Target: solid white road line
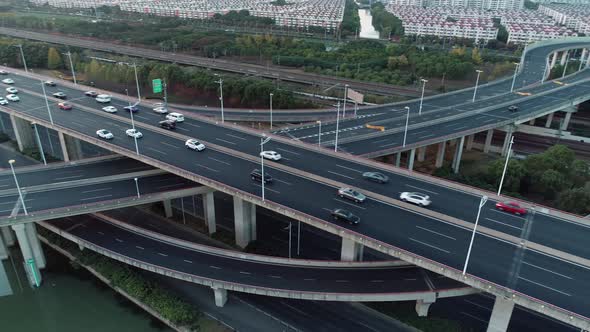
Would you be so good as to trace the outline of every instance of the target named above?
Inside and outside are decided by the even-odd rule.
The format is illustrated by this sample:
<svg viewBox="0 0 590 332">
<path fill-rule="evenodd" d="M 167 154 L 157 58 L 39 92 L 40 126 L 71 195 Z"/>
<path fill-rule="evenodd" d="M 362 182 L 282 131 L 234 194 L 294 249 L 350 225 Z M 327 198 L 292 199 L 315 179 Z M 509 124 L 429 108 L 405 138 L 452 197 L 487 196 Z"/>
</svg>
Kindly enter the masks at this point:
<svg viewBox="0 0 590 332">
<path fill-rule="evenodd" d="M 523 261 L 522 263 L 529 266 L 545 271 L 562 277 L 572 280 L 573 278 L 566 275 L 561 274 L 539 266 Z"/>
<path fill-rule="evenodd" d="M 422 191 L 437 195 L 439 195 L 439 193 L 429 190 L 418 187 L 412 185 L 406 184 L 407 187 L 409 187 Z"/>
<path fill-rule="evenodd" d="M 366 210 L 367 209 L 363 207 L 346 201 L 336 198 L 332 198 L 336 201 L 350 206 L 364 210 Z"/>
<path fill-rule="evenodd" d="M 298 155 L 299 157 L 300 153 L 295 152 L 288 150 L 287 150 L 279 147 L 275 149 L 288 153 L 290 153 L 296 155 Z"/>
<path fill-rule="evenodd" d="M 408 238 L 413 241 L 434 249 L 447 253 L 447 254 L 451 252 L 446 250 L 445 250 L 435 246 L 418 240 L 412 238 Z"/>
<path fill-rule="evenodd" d="M 566 293 L 550 287 L 533 281 L 528 279 L 523 278 L 519 276 L 518 279 L 520 279 L 528 282 L 539 286 L 553 291 L 571 297 L 571 294 Z"/>
<path fill-rule="evenodd" d="M 160 142 L 160 144 L 168 146 L 172 148 L 179 149 L 181 148 L 179 146 L 164 142 Z"/>
<path fill-rule="evenodd" d="M 146 248 L 139 246 L 134 246 L 138 249 L 143 250 Z"/>
<path fill-rule="evenodd" d="M 246 138 L 240 137 L 235 135 L 229 134 L 226 133 L 227 137 L 228 136 L 242 140 L 246 140 Z"/>
<path fill-rule="evenodd" d="M 209 157 L 207 158 L 215 161 L 226 165 L 231 166 L 231 164 L 227 162 L 211 157 Z"/>
<path fill-rule="evenodd" d="M 349 170 L 359 173 L 365 173 L 362 171 L 358 170 L 344 166 L 336 164 L 337 167 L 339 167 Z"/>
<path fill-rule="evenodd" d="M 341 174 L 336 172 L 330 171 L 327 172 L 329 173 L 343 177 L 353 180 L 354 180 L 354 178 Z"/>
<path fill-rule="evenodd" d="M 522 228 L 508 224 L 502 222 L 489 218 L 486 217 L 485 219 L 490 221 L 496 223 L 509 227 L 514 228 L 520 230 L 522 230 Z"/>
<path fill-rule="evenodd" d="M 199 164 L 195 164 L 200 167 L 201 167 L 210 171 L 217 172 L 219 172 L 219 170 L 213 169 L 209 167 Z"/>
<path fill-rule="evenodd" d="M 218 138 L 214 138 L 217 140 L 233 145 L 236 145 L 236 143 L 222 139 Z"/>
<path fill-rule="evenodd" d="M 424 227 L 419 226 L 415 226 L 418 228 L 426 231 L 432 233 L 436 234 L 440 236 L 454 240 L 456 240 L 456 238 L 440 233 L 429 229 Z"/>
<path fill-rule="evenodd" d="M 79 199 L 82 201 L 91 200 L 104 198 L 111 197 L 113 196 L 109 194 L 109 195 L 98 196 L 94 197 L 88 198 Z"/>
<path fill-rule="evenodd" d="M 164 152 L 153 148 L 151 147 L 146 148 L 148 149 L 158 153 L 165 155 L 166 155 L 168 154 Z"/>
<path fill-rule="evenodd" d="M 81 192 L 83 193 L 88 193 L 101 191 L 113 189 L 110 187 L 106 187 L 108 188 L 102 188 L 90 190 L 84 191 Z"/>
</svg>

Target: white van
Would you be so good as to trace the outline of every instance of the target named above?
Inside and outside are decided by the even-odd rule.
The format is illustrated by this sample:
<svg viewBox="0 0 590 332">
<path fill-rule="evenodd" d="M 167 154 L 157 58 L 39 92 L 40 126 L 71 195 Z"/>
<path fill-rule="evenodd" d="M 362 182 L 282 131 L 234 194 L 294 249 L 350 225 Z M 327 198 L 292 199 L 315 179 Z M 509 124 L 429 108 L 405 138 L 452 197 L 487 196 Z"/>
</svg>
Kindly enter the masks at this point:
<svg viewBox="0 0 590 332">
<path fill-rule="evenodd" d="M 171 120 L 177 122 L 182 122 L 184 121 L 184 117 L 182 114 L 174 112 L 172 112 L 166 116 L 166 119 Z"/>
<path fill-rule="evenodd" d="M 111 96 L 106 94 L 100 94 L 96 96 L 95 100 L 100 103 L 106 103 L 111 102 Z"/>
</svg>

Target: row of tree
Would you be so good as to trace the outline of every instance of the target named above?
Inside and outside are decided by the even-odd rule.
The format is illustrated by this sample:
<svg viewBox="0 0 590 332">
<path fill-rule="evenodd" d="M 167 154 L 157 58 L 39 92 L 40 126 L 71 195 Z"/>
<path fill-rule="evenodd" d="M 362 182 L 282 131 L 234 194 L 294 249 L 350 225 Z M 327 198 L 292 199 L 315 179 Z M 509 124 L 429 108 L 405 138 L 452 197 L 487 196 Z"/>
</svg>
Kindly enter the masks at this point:
<svg viewBox="0 0 590 332">
<path fill-rule="evenodd" d="M 372 23 L 375 29 L 380 32 L 381 38 L 389 38 L 393 36 L 398 37 L 404 35 L 404 29 L 401 20 L 397 17 L 391 13 L 386 10 L 382 2 L 375 2 L 371 7 Z"/>
</svg>

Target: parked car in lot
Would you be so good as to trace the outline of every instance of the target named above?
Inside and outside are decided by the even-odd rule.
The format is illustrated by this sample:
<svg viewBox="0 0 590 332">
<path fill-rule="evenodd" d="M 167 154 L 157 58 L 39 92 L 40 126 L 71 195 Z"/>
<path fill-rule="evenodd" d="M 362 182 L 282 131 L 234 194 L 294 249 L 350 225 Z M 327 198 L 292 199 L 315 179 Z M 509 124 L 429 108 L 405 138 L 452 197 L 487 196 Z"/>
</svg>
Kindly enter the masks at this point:
<svg viewBox="0 0 590 332">
<path fill-rule="evenodd" d="M 7 84 L 14 84 L 14 80 L 13 80 L 10 78 L 5 78 L 7 79 L 3 79 L 2 82 L 2 83 Z"/>
<path fill-rule="evenodd" d="M 0 97 L 0 105 L 7 105 L 8 103 L 8 99 L 7 101 L 4 97 Z"/>
<path fill-rule="evenodd" d="M 58 107 L 63 110 L 71 110 L 73 108 L 72 105 L 64 102 L 58 104 Z"/>
<path fill-rule="evenodd" d="M 167 108 L 163 106 L 158 106 L 160 107 L 154 107 L 153 110 L 155 113 L 162 114 L 167 114 L 168 112 Z"/>
<path fill-rule="evenodd" d="M 117 111 L 117 109 L 113 106 L 105 106 L 107 107 L 103 107 L 102 110 L 108 113 L 116 113 Z"/>
<path fill-rule="evenodd" d="M 508 107 L 508 110 L 511 112 L 515 112 L 519 110 L 519 107 L 515 105 L 512 105 Z"/>
<path fill-rule="evenodd" d="M 54 97 L 60 99 L 67 99 L 67 97 L 65 93 L 61 92 L 57 92 L 52 94 L 53 96 Z"/>
<path fill-rule="evenodd" d="M 18 92 L 19 91 L 15 88 L 13 87 L 9 87 L 5 89 L 7 90 L 6 91 L 11 94 L 17 94 Z"/>
<path fill-rule="evenodd" d="M 429 196 L 425 194 L 413 192 L 403 192 L 400 194 L 400 198 L 402 201 L 412 203 L 421 206 L 427 206 L 431 204 L 431 201 Z"/>
<path fill-rule="evenodd" d="M 366 197 L 365 195 L 357 191 L 350 188 L 341 188 L 338 190 L 338 194 L 341 198 L 345 198 L 354 201 L 358 203 L 361 203 L 365 201 Z"/>
<path fill-rule="evenodd" d="M 159 122 L 159 126 L 165 129 L 172 130 L 174 130 L 176 127 L 176 123 L 173 121 L 168 120 L 164 120 Z"/>
<path fill-rule="evenodd" d="M 17 102 L 21 99 L 16 95 L 14 94 L 10 94 L 6 96 L 6 99 L 10 101 Z"/>
<path fill-rule="evenodd" d="M 389 180 L 389 178 L 385 175 L 381 173 L 377 172 L 364 172 L 362 175 L 364 179 L 375 182 L 380 183 L 387 183 Z"/>
<path fill-rule="evenodd" d="M 263 182 L 262 174 L 260 170 L 258 169 L 254 169 L 251 173 L 250 175 L 252 180 L 259 182 Z M 272 182 L 272 176 L 265 172 L 264 177 L 264 184 Z"/>
<path fill-rule="evenodd" d="M 280 154 L 274 151 L 262 151 L 259 155 L 265 159 L 267 159 L 275 161 L 279 161 L 282 157 Z"/>
<path fill-rule="evenodd" d="M 360 223 L 360 218 L 349 211 L 344 209 L 335 209 L 331 211 L 331 215 L 334 220 L 342 221 L 347 222 L 352 225 L 355 225 Z"/>
<path fill-rule="evenodd" d="M 50 80 L 45 81 L 43 83 L 47 86 L 55 87 L 56 85 L 56 83 Z"/>
<path fill-rule="evenodd" d="M 185 146 L 190 149 L 199 151 L 203 151 L 205 149 L 205 145 L 199 142 L 198 140 L 194 139 L 189 139 L 185 142 Z"/>
<path fill-rule="evenodd" d="M 114 135 L 109 131 L 105 129 L 101 129 L 96 132 L 96 133 L 98 137 L 109 140 L 114 138 Z"/>
<path fill-rule="evenodd" d="M 166 116 L 166 119 L 171 120 L 177 122 L 182 122 L 184 121 L 184 117 L 182 114 L 174 112 L 170 113 Z"/>
<path fill-rule="evenodd" d="M 525 215 L 527 212 L 526 208 L 525 208 L 521 206 L 517 203 L 512 201 L 507 201 L 503 202 L 497 202 L 495 206 L 498 210 L 507 212 L 512 213 L 516 215 Z"/>
<path fill-rule="evenodd" d="M 86 90 L 85 95 L 90 97 L 95 98 L 99 95 L 98 94 L 96 91 L 87 91 Z"/>
<path fill-rule="evenodd" d="M 136 129 L 127 129 L 125 132 L 127 136 L 134 138 L 142 138 L 143 136 L 143 134 L 139 131 Z"/>
</svg>

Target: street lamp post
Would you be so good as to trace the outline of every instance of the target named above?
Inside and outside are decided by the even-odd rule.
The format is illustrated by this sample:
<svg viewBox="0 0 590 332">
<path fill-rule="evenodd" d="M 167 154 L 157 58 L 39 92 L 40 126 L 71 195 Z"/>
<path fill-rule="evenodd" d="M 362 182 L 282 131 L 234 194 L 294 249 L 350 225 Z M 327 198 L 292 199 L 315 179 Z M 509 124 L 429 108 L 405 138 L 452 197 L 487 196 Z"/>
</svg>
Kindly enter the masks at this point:
<svg viewBox="0 0 590 332">
<path fill-rule="evenodd" d="M 272 103 L 273 93 L 270 93 L 270 131 L 272 131 L 273 121 L 272 110 L 273 112 L 273 105 Z"/>
<path fill-rule="evenodd" d="M 25 215 L 28 215 L 28 211 L 27 211 L 23 195 L 18 182 L 15 171 L 13 165 L 16 162 L 14 161 L 16 160 L 12 159 L 8 161 L 14 178 L 17 189 Z"/>
<path fill-rule="evenodd" d="M 19 48 L 20 50 L 21 55 L 25 72 L 28 72 L 27 63 L 26 65 L 26 60 L 25 58 L 23 49 L 22 44 L 17 44 L 19 45 L 12 45 L 15 47 Z"/>
<path fill-rule="evenodd" d="M 41 82 L 42 88 L 43 93 L 46 105 L 47 111 L 48 111 L 49 119 L 51 124 L 54 125 L 54 124 L 51 112 L 49 105 L 48 99 L 46 93 L 45 86 L 44 82 Z"/>
<path fill-rule="evenodd" d="M 220 95 L 219 99 L 220 101 L 221 115 L 222 123 L 224 123 L 224 114 L 223 95 L 223 81 L 221 77 L 219 77 L 219 81 L 214 81 L 219 84 L 220 88 Z M 216 75 L 218 76 L 217 73 Z"/>
<path fill-rule="evenodd" d="M 139 155 L 138 144 L 137 140 L 136 129 L 134 124 L 133 109 L 138 105 L 139 101 L 132 105 L 131 105 L 129 101 L 130 107 L 129 111 L 131 120 L 132 128 L 134 132 L 134 139 L 136 151 L 136 154 Z M 127 94 L 128 94 L 127 88 L 126 90 Z"/>
<path fill-rule="evenodd" d="M 163 83 L 164 95 L 164 106 L 166 110 L 168 109 L 168 105 L 167 98 L 168 100 L 167 93 L 167 84 L 165 78 L 162 83 Z"/>
<path fill-rule="evenodd" d="M 264 203 L 265 199 L 265 183 L 264 162 L 264 158 L 262 154 L 264 150 L 264 144 L 265 144 L 270 141 L 271 138 L 266 136 L 263 132 L 261 139 L 260 148 L 261 146 L 261 156 L 260 154 L 261 162 L 261 173 L 262 177 L 261 182 L 262 186 L 262 200 Z"/>
<path fill-rule="evenodd" d="M 297 241 L 297 256 L 301 255 L 300 254 L 300 244 L 301 226 L 301 221 L 298 221 Z"/>
<path fill-rule="evenodd" d="M 36 123 L 32 123 L 32 125 L 35 131 L 37 143 L 39 147 L 41 157 L 45 166 L 47 165 L 46 157 L 45 157 L 43 148 L 41 142 L 40 137 L 38 131 L 37 125 Z"/>
<path fill-rule="evenodd" d="M 318 140 L 318 147 L 321 147 L 321 128 L 322 124 L 321 120 L 317 120 L 317 124 L 319 125 Z"/>
<path fill-rule="evenodd" d="M 513 92 L 515 84 L 516 77 L 517 73 L 520 63 L 513 63 L 516 65 L 511 86 L 511 88 L 510 92 Z"/>
<path fill-rule="evenodd" d="M 405 128 L 403 142 L 403 147 L 405 147 L 406 143 L 407 134 L 409 121 L 410 109 L 408 106 L 405 106 L 406 111 L 407 109 L 407 114 Z"/>
<path fill-rule="evenodd" d="M 337 121 L 336 125 L 335 142 L 334 151 L 337 152 L 338 142 L 339 124 L 339 116 L 340 106 L 340 102 L 338 102 L 337 109 Z"/>
<path fill-rule="evenodd" d="M 480 70 L 476 70 L 477 74 L 476 82 L 473 96 L 472 101 L 473 102 L 475 102 L 476 96 L 477 91 L 479 82 L 480 74 L 483 72 Z"/>
<path fill-rule="evenodd" d="M 475 222 L 467 254 L 462 273 L 464 276 L 466 273 L 467 268 L 471 252 L 478 223 L 482 207 L 487 203 L 488 197 L 484 195 L 485 196 L 482 196 L 479 204 L 478 211 Z"/>
<path fill-rule="evenodd" d="M 423 79 L 420 80 L 424 83 L 423 84 L 422 89 L 420 102 L 419 107 L 419 115 L 421 115 L 422 108 L 423 104 L 424 95 L 425 91 L 425 86 L 428 81 L 429 80 Z"/>
<path fill-rule="evenodd" d="M 73 65 L 72 57 L 71 56 L 71 52 L 69 51 L 66 53 L 62 53 L 67 56 L 68 56 L 71 69 L 73 80 L 75 85 L 77 85 L 77 81 L 75 73 L 75 69 Z"/>
<path fill-rule="evenodd" d="M 136 63 L 134 61 L 133 65 L 135 78 L 136 84 L 138 100 L 138 104 L 141 100 L 141 98 L 139 82 L 138 78 L 137 67 Z"/>
<path fill-rule="evenodd" d="M 138 183 L 138 179 L 136 176 L 134 179 L 136 188 L 137 196 L 137 198 L 140 198 L 140 193 Z"/>
<path fill-rule="evenodd" d="M 346 108 L 347 101 L 348 95 L 348 84 L 345 84 L 344 94 L 343 105 L 343 118 L 345 118 Z"/>
<path fill-rule="evenodd" d="M 514 142 L 514 136 L 512 136 L 511 139 L 507 153 L 506 159 L 501 179 L 498 190 L 497 195 L 500 196 L 506 172 L 512 149 L 512 146 Z"/>
</svg>

